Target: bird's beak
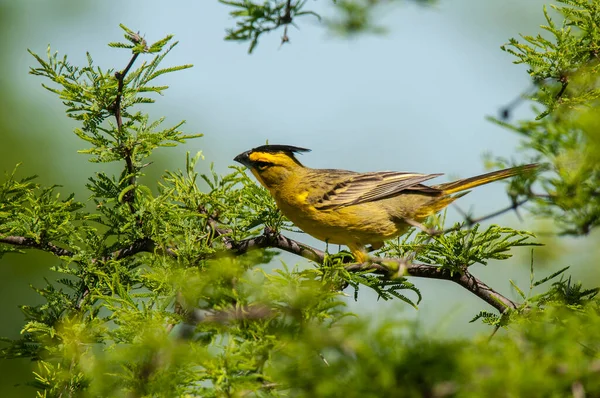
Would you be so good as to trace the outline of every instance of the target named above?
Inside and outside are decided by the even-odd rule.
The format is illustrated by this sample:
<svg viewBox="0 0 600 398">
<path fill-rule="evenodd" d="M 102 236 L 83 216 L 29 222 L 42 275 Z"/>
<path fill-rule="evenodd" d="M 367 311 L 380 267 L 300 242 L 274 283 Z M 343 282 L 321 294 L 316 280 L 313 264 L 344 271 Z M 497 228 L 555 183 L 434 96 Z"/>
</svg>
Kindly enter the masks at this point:
<svg viewBox="0 0 600 398">
<path fill-rule="evenodd" d="M 250 156 L 251 151 L 246 151 L 236 156 L 233 160 L 240 163 L 245 166 L 249 168 L 251 167 L 251 163 L 249 159 L 249 154 Z"/>
</svg>

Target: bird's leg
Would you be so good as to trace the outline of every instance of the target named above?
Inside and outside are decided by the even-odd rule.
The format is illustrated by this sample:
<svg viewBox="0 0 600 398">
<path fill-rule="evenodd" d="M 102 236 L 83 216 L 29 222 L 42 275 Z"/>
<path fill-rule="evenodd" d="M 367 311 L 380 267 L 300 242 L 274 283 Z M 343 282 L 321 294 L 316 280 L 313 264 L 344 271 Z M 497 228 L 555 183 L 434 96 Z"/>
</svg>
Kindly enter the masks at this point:
<svg viewBox="0 0 600 398">
<path fill-rule="evenodd" d="M 353 255 L 357 263 L 365 263 L 370 262 L 370 260 L 369 256 L 365 250 L 364 246 L 360 245 L 356 245 L 350 244 L 348 247 Z"/>
</svg>

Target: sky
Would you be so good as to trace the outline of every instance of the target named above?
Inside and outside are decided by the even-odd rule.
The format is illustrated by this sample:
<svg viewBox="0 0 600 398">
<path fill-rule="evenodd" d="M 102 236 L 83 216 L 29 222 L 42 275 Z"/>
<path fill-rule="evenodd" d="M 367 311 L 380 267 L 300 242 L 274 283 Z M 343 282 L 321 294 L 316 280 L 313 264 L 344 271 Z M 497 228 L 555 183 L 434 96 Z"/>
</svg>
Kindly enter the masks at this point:
<svg viewBox="0 0 600 398">
<path fill-rule="evenodd" d="M 76 125 L 65 117 L 63 107 L 55 97 L 41 88 L 42 79 L 26 73 L 35 62 L 25 49 L 44 54 L 48 45 L 61 54 L 67 54 L 73 64 L 82 64 L 88 50 L 99 66 L 122 69 L 130 58 L 126 51 L 110 48 L 105 43 L 122 40 L 121 23 L 145 35 L 149 43 L 172 33 L 179 44 L 165 61 L 166 65 L 193 64 L 194 68 L 162 77 L 160 82 L 171 86 L 155 105 L 142 107 L 155 118 L 165 115 L 167 125 L 186 119 L 184 130 L 206 136 L 174 149 L 160 149 L 154 171 L 159 174 L 166 168 L 184 168 L 186 151 L 205 153 L 205 170 L 212 161 L 218 173 L 226 173 L 235 155 L 265 142 L 300 146 L 313 149 L 300 160 L 311 167 L 339 168 L 360 171 L 392 170 L 447 174 L 435 182 L 486 172 L 481 156 L 486 153 L 518 159 L 518 137 L 486 120 L 486 116 L 497 116 L 501 108 L 530 87 L 525 65 L 513 65 L 514 58 L 499 47 L 520 33 L 536 34 L 542 21 L 542 0 L 441 1 L 436 5 L 424 8 L 405 1 L 381 11 L 379 22 L 388 28 L 387 34 L 343 38 L 330 33 L 316 18 L 307 17 L 297 20 L 298 29 L 290 27 L 288 34 L 291 42 L 281 47 L 279 31 L 262 39 L 252 55 L 247 54 L 247 44 L 224 42 L 225 28 L 234 26 L 228 7 L 215 1 L 120 1 L 86 2 L 21 0 L 1 3 L 4 12 L 10 12 L 11 36 L 0 88 L 14 90 L 14 102 L 7 107 L 31 106 L 29 114 L 14 113 L 14 139 L 29 146 L 24 168 L 39 171 L 40 165 L 47 164 L 44 178 L 61 183 L 66 191 L 79 191 L 88 175 L 100 169 L 75 151 L 86 147 L 70 133 Z M 395 314 L 418 318 L 430 330 L 465 330 L 465 322 L 486 305 L 473 295 L 445 281 L 414 280 L 426 297 L 418 312 L 400 303 L 380 303 L 373 294 L 350 307 L 380 319 Z M 502 183 L 477 189 L 459 202 L 460 207 L 481 216 L 508 204 Z M 474 267 L 476 275 L 498 282 L 498 289 L 515 299 L 507 281 L 509 277 L 528 278 L 529 251 L 521 252 L 516 265 L 499 267 L 495 264 Z M 0 163 L 6 171 L 19 156 L 9 146 L 0 146 Z M 308 7 L 330 17 L 334 11 L 327 1 L 308 1 Z M 511 214 L 503 219 L 507 225 L 525 229 L 527 225 Z M 517 109 L 516 117 L 532 116 L 527 106 Z M 306 242 L 324 249 L 324 244 L 301 235 Z M 291 264 L 299 259 L 285 255 L 280 257 Z M 458 212 L 450 210 L 450 220 L 459 220 Z"/>
</svg>

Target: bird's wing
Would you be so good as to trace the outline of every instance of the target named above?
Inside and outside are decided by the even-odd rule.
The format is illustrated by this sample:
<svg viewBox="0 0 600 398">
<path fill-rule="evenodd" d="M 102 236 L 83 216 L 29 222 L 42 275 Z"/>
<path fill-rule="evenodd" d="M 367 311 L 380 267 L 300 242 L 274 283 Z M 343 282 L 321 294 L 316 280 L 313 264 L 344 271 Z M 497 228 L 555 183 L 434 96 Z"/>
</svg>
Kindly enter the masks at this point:
<svg viewBox="0 0 600 398">
<path fill-rule="evenodd" d="M 367 202 L 375 201 L 395 196 L 406 190 L 417 191 L 426 194 L 442 194 L 439 189 L 421 185 L 422 182 L 439 176 L 443 174 L 426 174 L 395 172 L 375 172 L 371 173 L 353 174 L 338 182 L 322 196 L 317 198 L 313 201 L 314 207 L 320 210 L 325 210 L 354 205 Z"/>
</svg>

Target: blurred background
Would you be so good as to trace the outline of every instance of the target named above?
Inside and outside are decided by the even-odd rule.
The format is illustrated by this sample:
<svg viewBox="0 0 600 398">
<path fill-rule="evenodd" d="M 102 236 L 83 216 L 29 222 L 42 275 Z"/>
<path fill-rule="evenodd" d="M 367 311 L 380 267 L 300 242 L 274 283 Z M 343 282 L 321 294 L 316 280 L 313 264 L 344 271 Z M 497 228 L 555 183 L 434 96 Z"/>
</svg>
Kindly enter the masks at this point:
<svg viewBox="0 0 600 398">
<path fill-rule="evenodd" d="M 247 45 L 224 41 L 225 29 L 234 25 L 227 7 L 213 1 L 119 1 L 89 2 L 24 0 L 16 1 L 0 0 L 0 31 L 3 41 L 0 81 L 0 173 L 10 173 L 19 162 L 19 176 L 38 174 L 40 184 L 60 184 L 63 195 L 74 192 L 82 202 L 89 196 L 84 187 L 88 176 L 106 166 L 90 163 L 76 151 L 87 146 L 71 132 L 76 125 L 66 117 L 59 99 L 41 87 L 42 79 L 28 74 L 29 67 L 36 65 L 27 48 L 43 56 L 49 45 L 76 65 L 85 63 L 85 52 L 90 52 L 99 67 L 122 69 L 130 58 L 126 51 L 108 48 L 107 42 L 123 40 L 119 22 L 145 35 L 150 43 L 172 33 L 180 43 L 166 59 L 165 65 L 194 64 L 194 68 L 162 77 L 161 83 L 172 86 L 156 104 L 144 106 L 154 119 L 165 115 L 167 125 L 186 119 L 185 131 L 206 135 L 184 146 L 158 150 L 144 182 L 151 187 L 164 170 L 185 167 L 185 152 L 204 152 L 203 170 L 213 163 L 217 172 L 226 174 L 235 154 L 268 142 L 313 148 L 313 152 L 302 155 L 301 161 L 312 167 L 342 168 L 360 171 L 391 170 L 447 173 L 438 182 L 485 172 L 481 155 L 487 152 L 519 160 L 517 136 L 484 120 L 486 115 L 495 115 L 530 85 L 525 66 L 512 64 L 513 58 L 498 47 L 519 34 L 537 34 L 543 21 L 541 0 L 440 1 L 437 5 L 424 7 L 402 2 L 380 14 L 378 22 L 388 28 L 387 34 L 342 38 L 333 34 L 314 18 L 306 17 L 288 31 L 290 43 L 280 46 L 281 31 L 263 37 L 252 55 L 247 55 Z M 469 336 L 489 329 L 467 322 L 481 309 L 492 310 L 469 292 L 448 282 L 413 279 L 425 296 L 417 311 L 401 302 L 382 302 L 366 291 L 358 304 L 348 299 L 351 310 L 373 317 L 375 322 L 390 318 L 417 319 L 425 332 L 448 336 Z M 26 256 L 12 255 L 0 259 L 0 336 L 17 337 L 24 320 L 17 305 L 41 302 L 31 288 L 55 277 L 49 269 L 58 262 L 53 256 L 32 252 Z M 540 232 L 540 240 L 551 245 L 533 252 L 539 277 L 570 264 L 574 280 L 585 280 L 589 288 L 600 280 L 587 265 L 599 254 L 595 237 L 556 240 L 549 235 L 553 223 L 508 214 L 491 222 Z M 472 272 L 501 292 L 516 299 L 508 281 L 511 277 L 526 290 L 529 285 L 530 248 L 523 248 L 509 261 L 472 267 Z M 30 361 L 0 361 L 0 397 L 29 396 L 33 391 L 21 385 L 30 378 Z M 481 216 L 509 204 L 502 184 L 493 184 L 474 191 L 459 202 L 460 208 Z M 335 14 L 328 1 L 310 3 L 310 8 L 326 16 Z M 531 117 L 527 104 L 517 109 L 515 118 Z M 324 249 L 324 244 L 302 235 L 293 237 Z M 448 213 L 449 221 L 460 220 L 460 214 L 453 208 Z M 304 263 L 293 256 L 281 255 L 288 264 Z"/>
</svg>

